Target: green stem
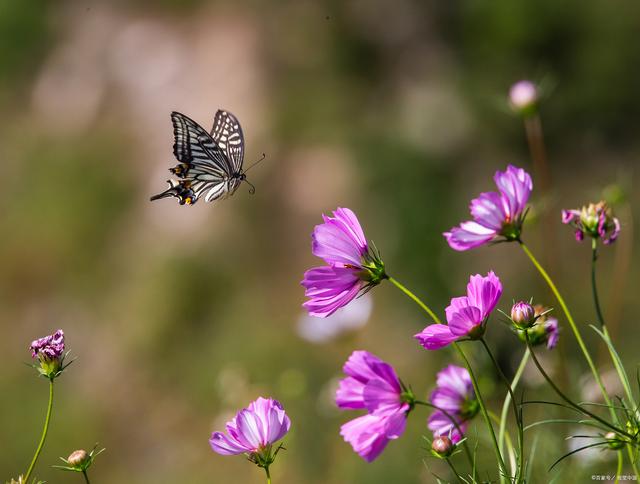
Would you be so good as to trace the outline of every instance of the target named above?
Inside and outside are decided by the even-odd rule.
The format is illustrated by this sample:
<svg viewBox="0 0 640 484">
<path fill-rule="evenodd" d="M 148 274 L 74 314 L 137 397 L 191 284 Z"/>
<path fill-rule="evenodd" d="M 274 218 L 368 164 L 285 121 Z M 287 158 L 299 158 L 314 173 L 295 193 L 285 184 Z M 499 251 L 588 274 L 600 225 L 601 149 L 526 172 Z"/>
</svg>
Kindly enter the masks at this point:
<svg viewBox="0 0 640 484">
<path fill-rule="evenodd" d="M 604 400 L 607 405 L 611 406 L 611 401 L 597 369 L 588 351 L 580 333 L 565 302 L 551 278 L 537 260 L 526 245 L 521 241 L 519 241 L 520 246 L 545 280 L 561 306 L 573 332 L 593 375 L 602 393 Z"/>
<path fill-rule="evenodd" d="M 505 398 L 501 412 L 498 438 L 500 451 L 502 452 L 504 445 L 504 441 L 506 426 L 507 414 L 511 399 L 511 392 L 508 392 Z M 527 348 L 518 367 L 510 386 L 512 390 L 516 388 L 525 369 L 530 355 L 529 349 Z"/>
<path fill-rule="evenodd" d="M 558 395 L 563 400 L 570 406 L 580 412 L 592 418 L 617 433 L 625 436 L 634 441 L 634 436 L 623 430 L 616 427 L 610 423 L 582 407 L 574 402 L 568 397 L 558 388 L 545 371 L 539 362 L 531 346 L 528 333 L 526 330 L 524 333 L 529 350 L 534 363 L 543 377 L 552 388 Z"/>
<path fill-rule="evenodd" d="M 388 275 L 388 280 L 404 293 L 423 309 L 436 323 L 441 324 L 441 322 L 437 315 L 412 292 L 394 278 Z"/>
<path fill-rule="evenodd" d="M 264 467 L 266 474 L 267 480 L 267 484 L 271 484 L 271 478 L 269 468 L 270 467 L 266 466 Z"/>
<path fill-rule="evenodd" d="M 84 477 L 86 484 L 90 484 L 90 483 L 86 470 L 83 470 L 82 473 Z"/>
<path fill-rule="evenodd" d="M 509 432 L 505 431 L 504 438 L 506 443 L 510 464 L 513 473 L 517 467 L 515 452 Z M 497 415 L 490 411 L 489 410 L 489 414 L 492 420 L 499 426 L 501 422 L 500 419 Z M 500 476 L 501 480 L 507 480 L 507 476 Z M 509 482 L 513 482 L 511 478 L 508 478 Z M 501 448 L 501 453 L 503 452 Z"/>
<path fill-rule="evenodd" d="M 464 484 L 464 482 L 460 476 L 451 462 L 449 458 L 445 458 L 445 460 L 449 466 L 451 470 L 461 484 Z"/>
<path fill-rule="evenodd" d="M 622 451 L 617 451 L 618 462 L 614 484 L 619 484 L 619 480 L 620 476 L 622 473 L 622 468 L 623 462 Z"/>
<path fill-rule="evenodd" d="M 477 381 L 470 364 L 460 346 L 455 342 L 453 342 L 453 346 L 458 352 L 462 358 L 469 373 L 476 397 L 478 400 L 482 414 L 489 431 L 492 441 L 500 469 L 503 475 L 508 475 L 507 469 L 498 445 L 494 430 L 486 407 L 481 394 Z"/>
<path fill-rule="evenodd" d="M 27 483 L 36 464 L 38 458 L 41 452 L 44 445 L 48 430 L 51 418 L 53 404 L 54 390 L 54 383 L 53 379 L 49 379 L 49 399 L 46 416 L 45 422 L 43 430 L 40 441 L 37 448 L 30 465 L 26 473 L 24 478 L 24 482 Z"/>
<path fill-rule="evenodd" d="M 597 239 L 592 237 L 592 250 L 591 273 L 591 282 L 593 298 L 596 312 L 599 322 L 602 328 L 604 329 L 605 323 L 600 304 L 597 290 L 596 279 L 596 272 L 597 250 Z"/>
<path fill-rule="evenodd" d="M 495 367 L 507 389 L 511 401 L 515 419 L 518 430 L 518 465 L 515 479 L 517 483 L 521 482 L 522 473 L 520 472 L 522 468 L 522 461 L 524 442 L 523 428 L 519 412 L 513 391 L 511 387 L 511 384 L 504 374 L 491 351 L 484 338 L 479 338 L 491 360 L 494 367 Z M 502 421 L 498 424 L 502 427 Z"/>
</svg>

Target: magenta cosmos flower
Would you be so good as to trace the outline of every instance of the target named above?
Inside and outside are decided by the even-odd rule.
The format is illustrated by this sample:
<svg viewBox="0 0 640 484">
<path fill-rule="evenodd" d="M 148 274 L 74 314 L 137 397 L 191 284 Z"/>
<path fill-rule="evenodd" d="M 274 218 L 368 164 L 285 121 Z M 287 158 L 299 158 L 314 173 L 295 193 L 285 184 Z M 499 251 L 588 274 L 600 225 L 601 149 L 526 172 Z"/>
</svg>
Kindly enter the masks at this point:
<svg viewBox="0 0 640 484">
<path fill-rule="evenodd" d="M 425 328 L 422 332 L 415 335 L 422 346 L 430 350 L 436 350 L 448 345 L 454 341 L 465 338 L 477 339 L 484 334 L 487 318 L 496 305 L 502 293 L 502 286 L 498 277 L 491 271 L 485 277 L 478 274 L 471 276 L 467 288 L 467 296 L 453 298 L 450 304 L 445 310 L 448 325 L 442 324 L 433 324 Z"/>
<path fill-rule="evenodd" d="M 32 358 L 38 358 L 39 362 L 39 366 L 33 366 L 38 369 L 40 374 L 52 380 L 61 374 L 67 365 L 64 365 L 65 351 L 64 332 L 60 329 L 53 334 L 43 337 L 33 341 L 29 348 L 32 354 Z"/>
<path fill-rule="evenodd" d="M 618 237 L 620 230 L 620 224 L 618 219 L 612 215 L 612 211 L 604 200 L 596 204 L 591 203 L 587 206 L 583 206 L 581 210 L 562 210 L 562 223 L 572 225 L 575 229 L 575 237 L 577 241 L 583 241 L 585 234 L 595 239 L 599 238 L 607 245 L 613 243 Z"/>
<path fill-rule="evenodd" d="M 273 450 L 273 444 L 283 438 L 290 429 L 290 420 L 280 403 L 274 399 L 260 397 L 242 410 L 231 420 L 226 425 L 227 434 L 219 432 L 214 432 L 209 441 L 212 449 L 219 454 L 226 455 L 246 454 L 251 461 L 266 469 L 274 460 L 279 448 Z"/>
<path fill-rule="evenodd" d="M 367 414 L 350 421 L 341 427 L 341 434 L 346 442 L 350 443 L 354 451 L 369 463 L 378 457 L 390 440 L 399 438 L 405 429 L 407 415 L 413 406 L 414 397 L 402 384 L 391 366 L 374 355 L 365 351 L 354 351 L 342 368 L 347 377 L 341 380 L 336 395 L 336 404 L 343 409 L 366 410 Z"/>
<path fill-rule="evenodd" d="M 370 250 L 362 229 L 356 216 L 350 209 L 338 208 L 331 217 L 323 215 L 324 223 L 315 227 L 312 236 L 312 253 L 325 261 L 326 265 L 313 268 L 305 272 L 302 284 L 305 288 L 305 295 L 310 299 L 303 304 L 311 316 L 326 317 L 332 315 L 336 310 L 347 305 L 360 293 L 380 283 L 386 276 L 383 263 L 377 251 Z"/>
<path fill-rule="evenodd" d="M 499 237 L 503 237 L 507 242 L 519 239 L 524 218 L 526 214 L 525 210 L 532 188 L 532 181 L 530 175 L 524 170 L 510 164 L 504 172 L 497 171 L 493 178 L 500 192 L 484 192 L 470 202 L 470 211 L 474 220 L 461 223 L 459 227 L 455 227 L 443 234 L 451 248 L 460 251 L 468 250 L 488 243 Z"/>
<path fill-rule="evenodd" d="M 433 433 L 434 437 L 443 435 L 449 437 L 455 444 L 461 440 L 470 420 L 478 413 L 479 406 L 468 371 L 464 368 L 454 365 L 449 365 L 437 374 L 437 388 L 431 393 L 430 402 L 437 408 L 428 419 L 428 427 Z"/>
</svg>

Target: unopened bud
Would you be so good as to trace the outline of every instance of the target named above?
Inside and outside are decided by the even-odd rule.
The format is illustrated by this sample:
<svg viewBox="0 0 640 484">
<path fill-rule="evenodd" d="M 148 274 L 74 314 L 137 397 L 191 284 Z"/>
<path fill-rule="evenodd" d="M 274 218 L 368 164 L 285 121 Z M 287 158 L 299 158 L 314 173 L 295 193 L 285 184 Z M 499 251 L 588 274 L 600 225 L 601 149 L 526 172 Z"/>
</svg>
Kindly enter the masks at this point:
<svg viewBox="0 0 640 484">
<path fill-rule="evenodd" d="M 511 86 L 509 93 L 509 99 L 512 109 L 519 114 L 526 116 L 532 114 L 535 110 L 538 99 L 538 93 L 535 84 L 527 80 L 523 80 L 517 82 Z"/>
<path fill-rule="evenodd" d="M 86 463 L 89 458 L 89 454 L 84 450 L 80 449 L 81 450 L 76 450 L 70 454 L 66 461 L 73 466 L 80 466 Z"/>
<path fill-rule="evenodd" d="M 449 437 L 445 436 L 439 436 L 433 439 L 432 445 L 432 449 L 434 453 L 441 457 L 446 457 L 450 456 L 454 449 L 454 445 Z"/>
<path fill-rule="evenodd" d="M 519 301 L 512 306 L 511 313 L 511 318 L 515 325 L 520 329 L 525 329 L 530 327 L 534 324 L 536 320 L 536 316 L 534 307 L 530 304 L 523 301 Z"/>
</svg>

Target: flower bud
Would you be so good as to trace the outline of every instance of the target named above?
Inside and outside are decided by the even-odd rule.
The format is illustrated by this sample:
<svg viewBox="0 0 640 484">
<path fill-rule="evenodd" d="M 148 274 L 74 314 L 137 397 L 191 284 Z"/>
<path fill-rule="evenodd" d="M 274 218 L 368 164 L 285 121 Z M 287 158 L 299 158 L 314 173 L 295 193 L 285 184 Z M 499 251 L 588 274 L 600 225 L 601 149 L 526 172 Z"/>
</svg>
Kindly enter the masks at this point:
<svg viewBox="0 0 640 484">
<path fill-rule="evenodd" d="M 84 450 L 80 449 L 81 450 L 76 450 L 70 454 L 66 461 L 73 466 L 81 466 L 88 461 L 90 457 L 88 453 Z"/>
<path fill-rule="evenodd" d="M 453 451 L 455 447 L 450 438 L 446 436 L 439 436 L 433 439 L 432 446 L 432 450 L 437 456 L 442 457 L 446 457 L 450 456 Z"/>
<path fill-rule="evenodd" d="M 521 80 L 512 85 L 509 92 L 509 99 L 511 107 L 517 114 L 527 116 L 535 112 L 538 99 L 538 93 L 535 84 L 527 80 Z"/>
<path fill-rule="evenodd" d="M 613 450 L 618 450 L 625 446 L 625 441 L 621 440 L 615 432 L 611 431 L 604 435 L 605 438 L 608 442 L 608 447 Z"/>
<path fill-rule="evenodd" d="M 63 330 L 59 329 L 54 334 L 43 337 L 33 341 L 29 348 L 32 353 L 32 358 L 38 358 L 40 365 L 39 371 L 43 375 L 51 379 L 55 378 L 59 373 L 63 366 L 64 355 L 65 347 Z"/>
<path fill-rule="evenodd" d="M 524 301 L 519 301 L 512 306 L 511 313 L 511 319 L 516 326 L 520 329 L 525 329 L 531 327 L 535 322 L 537 318 L 536 317 L 534 308 L 531 304 Z"/>
<path fill-rule="evenodd" d="M 562 222 L 573 226 L 576 230 L 575 235 L 577 241 L 583 241 L 585 234 L 595 239 L 601 239 L 604 244 L 609 244 L 614 242 L 618 237 L 620 230 L 620 223 L 618 219 L 612 215 L 612 211 L 605 201 L 602 201 L 583 206 L 580 210 L 572 209 L 562 211 Z"/>
</svg>

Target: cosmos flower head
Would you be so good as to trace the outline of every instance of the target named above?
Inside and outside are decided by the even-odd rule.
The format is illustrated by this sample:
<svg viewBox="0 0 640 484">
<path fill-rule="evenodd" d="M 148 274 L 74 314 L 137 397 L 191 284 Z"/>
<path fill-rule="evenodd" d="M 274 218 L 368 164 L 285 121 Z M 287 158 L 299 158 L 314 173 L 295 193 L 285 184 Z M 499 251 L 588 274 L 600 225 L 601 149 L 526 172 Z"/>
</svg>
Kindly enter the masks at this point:
<svg viewBox="0 0 640 484">
<path fill-rule="evenodd" d="M 352 211 L 346 208 L 337 208 L 332 217 L 323 216 L 324 222 L 316 226 L 312 235 L 312 251 L 314 255 L 323 259 L 326 265 L 315 267 L 305 272 L 302 284 L 305 289 L 305 296 L 309 298 L 303 305 L 310 315 L 323 318 L 331 315 L 340 308 L 344 307 L 360 294 L 364 293 L 387 277 L 379 252 L 369 247 L 358 219 Z"/>
<path fill-rule="evenodd" d="M 213 432 L 209 442 L 213 451 L 222 455 L 229 455 L 246 454 L 249 459 L 260 467 L 267 468 L 273 463 L 280 447 L 274 449 L 273 445 L 284 437 L 290 429 L 291 423 L 281 404 L 274 399 L 260 397 L 238 413 L 235 417 L 226 424 L 227 433 Z"/>
<path fill-rule="evenodd" d="M 64 334 L 63 330 L 59 329 L 53 334 L 34 340 L 29 347 L 33 358 L 39 360 L 39 365 L 38 370 L 42 375 L 52 379 L 59 375 L 64 367 L 63 364 L 65 356 L 65 347 Z"/>
<path fill-rule="evenodd" d="M 612 215 L 612 211 L 605 201 L 601 201 L 595 204 L 591 203 L 583 207 L 579 210 L 562 210 L 562 220 L 563 224 L 571 225 L 575 230 L 575 237 L 578 242 L 582 241 L 586 235 L 596 239 L 600 239 L 607 245 L 615 242 L 620 232 L 620 223 L 618 219 Z"/>
<path fill-rule="evenodd" d="M 458 251 L 464 251 L 496 241 L 512 241 L 519 240 L 524 219 L 526 215 L 526 206 L 533 187 L 531 177 L 524 169 L 509 165 L 504 172 L 497 171 L 494 178 L 499 191 L 482 193 L 470 202 L 470 210 L 473 220 L 464 222 L 443 234 L 451 248 Z"/>
<path fill-rule="evenodd" d="M 453 443 L 457 443 L 462 439 L 470 421 L 478 412 L 480 407 L 474 391 L 469 373 L 465 368 L 450 364 L 437 374 L 437 388 L 431 393 L 430 402 L 437 408 L 428 419 L 428 427 L 433 433 L 434 437 L 447 436 Z"/>
<path fill-rule="evenodd" d="M 366 410 L 367 413 L 348 422 L 341 427 L 341 434 L 346 442 L 350 443 L 354 451 L 368 462 L 375 460 L 382 452 L 390 440 L 398 439 L 404 432 L 408 413 L 413 408 L 414 396 L 402 384 L 392 366 L 367 351 L 354 351 L 343 367 L 346 378 L 341 380 L 336 395 L 336 403 L 339 408 L 353 410 Z"/>
<path fill-rule="evenodd" d="M 484 333 L 488 317 L 495 307 L 502 293 L 502 286 L 500 280 L 492 270 L 485 277 L 478 274 L 471 276 L 467 288 L 467 295 L 451 299 L 451 303 L 445 310 L 448 324 L 431 324 L 415 336 L 422 346 L 429 350 L 436 350 L 448 345 L 455 341 L 463 339 L 479 339 Z"/>
</svg>

